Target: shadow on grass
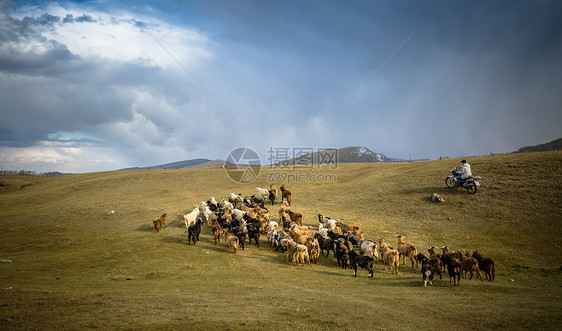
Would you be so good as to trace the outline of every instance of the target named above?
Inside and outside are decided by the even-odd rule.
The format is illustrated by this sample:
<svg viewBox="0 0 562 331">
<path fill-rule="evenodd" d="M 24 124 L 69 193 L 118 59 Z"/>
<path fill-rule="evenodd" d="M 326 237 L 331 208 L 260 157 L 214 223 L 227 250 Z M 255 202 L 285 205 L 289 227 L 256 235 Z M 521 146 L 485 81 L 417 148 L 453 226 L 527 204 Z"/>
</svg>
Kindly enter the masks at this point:
<svg viewBox="0 0 562 331">
<path fill-rule="evenodd" d="M 178 216 L 171 222 L 172 226 L 176 227 L 177 228 L 185 228 L 185 224 L 184 219 L 182 215 Z"/>
<path fill-rule="evenodd" d="M 187 245 L 187 235 L 183 236 L 167 236 L 162 238 L 161 241 L 164 243 L 172 244 L 176 244 Z"/>
<path fill-rule="evenodd" d="M 214 245 L 214 241 L 212 241 L 210 245 L 206 245 L 204 249 L 217 252 L 226 253 L 227 251 L 226 247 L 224 243 L 225 242 L 217 243 L 217 245 Z M 242 252 L 241 248 L 237 251 Z M 232 252 L 232 249 L 230 249 L 230 252 Z"/>
<path fill-rule="evenodd" d="M 341 267 L 337 267 L 337 264 L 334 269 L 329 271 L 325 270 L 314 270 L 313 268 L 312 272 L 326 276 L 332 276 L 341 277 L 343 271 L 345 274 L 346 270 L 352 277 L 353 273 L 353 268 L 349 267 L 346 269 L 342 269 Z M 366 270 L 365 273 L 367 273 Z"/>
<path fill-rule="evenodd" d="M 154 225 L 148 224 L 144 224 L 140 226 L 135 230 L 137 231 L 152 232 L 156 232 Z"/>
<path fill-rule="evenodd" d="M 433 193 L 435 193 L 441 196 L 446 200 L 451 197 L 454 197 L 470 195 L 465 188 L 459 188 L 437 187 L 422 187 L 420 188 L 410 188 L 402 190 L 401 194 L 419 194 L 421 200 L 428 202 L 433 203 L 430 197 Z"/>
</svg>

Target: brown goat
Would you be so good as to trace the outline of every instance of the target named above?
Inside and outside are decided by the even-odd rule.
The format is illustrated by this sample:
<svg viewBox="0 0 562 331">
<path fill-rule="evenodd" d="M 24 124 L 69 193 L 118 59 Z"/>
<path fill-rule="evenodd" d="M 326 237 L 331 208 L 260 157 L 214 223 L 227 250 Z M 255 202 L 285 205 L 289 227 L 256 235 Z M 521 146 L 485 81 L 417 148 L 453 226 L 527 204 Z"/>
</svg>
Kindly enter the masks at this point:
<svg viewBox="0 0 562 331">
<path fill-rule="evenodd" d="M 285 189 L 283 183 L 280 188 L 282 193 L 282 197 L 281 201 L 283 201 L 283 199 L 286 199 L 289 206 L 290 205 L 291 205 L 292 196 L 291 192 Z"/>
<path fill-rule="evenodd" d="M 153 223 L 155 227 L 157 232 L 163 227 L 166 226 L 166 220 L 167 214 L 165 213 L 159 217 L 153 220 Z"/>
<path fill-rule="evenodd" d="M 214 238 L 215 245 L 217 245 L 218 242 L 220 242 L 221 232 L 222 234 L 222 229 L 218 222 L 216 218 L 213 218 L 211 222 L 211 226 Z"/>
<path fill-rule="evenodd" d="M 428 251 L 430 255 L 430 259 L 436 258 L 440 258 L 440 255 L 439 254 L 435 252 L 435 248 L 437 247 L 431 246 L 428 250 Z"/>
<path fill-rule="evenodd" d="M 478 262 L 478 263 L 480 270 L 484 271 L 486 279 L 489 281 L 494 281 L 496 269 L 495 268 L 495 262 L 490 258 L 485 258 L 480 254 L 478 250 L 475 250 L 472 255 Z"/>
<path fill-rule="evenodd" d="M 442 248 L 443 254 L 446 254 L 450 258 L 458 263 L 460 263 L 463 257 L 462 253 L 460 251 L 456 251 L 450 252 L 449 250 L 449 246 L 443 246 Z"/>
<path fill-rule="evenodd" d="M 360 233 L 360 229 L 359 226 L 351 224 L 346 224 L 340 221 L 337 221 L 336 223 L 336 227 L 338 227 L 343 235 L 345 235 L 349 232 Z"/>
<path fill-rule="evenodd" d="M 430 255 L 429 259 L 432 260 L 437 260 L 436 267 L 440 274 L 443 270 L 443 262 L 442 262 L 439 254 L 435 252 L 435 248 L 436 247 L 432 246 L 428 249 L 428 251 Z"/>
<path fill-rule="evenodd" d="M 301 226 L 302 226 L 303 222 L 303 218 L 302 214 L 293 212 L 289 209 L 287 209 L 286 212 L 288 213 L 291 220 L 291 221 L 296 223 Z"/>
<path fill-rule="evenodd" d="M 468 257 L 466 258 L 460 262 L 462 269 L 464 278 L 467 279 L 467 272 L 468 273 L 470 273 L 470 278 L 468 278 L 470 281 L 473 277 L 473 272 L 475 272 L 477 277 L 482 281 L 483 281 L 478 265 L 478 261 L 474 258 L 472 257 Z"/>
</svg>

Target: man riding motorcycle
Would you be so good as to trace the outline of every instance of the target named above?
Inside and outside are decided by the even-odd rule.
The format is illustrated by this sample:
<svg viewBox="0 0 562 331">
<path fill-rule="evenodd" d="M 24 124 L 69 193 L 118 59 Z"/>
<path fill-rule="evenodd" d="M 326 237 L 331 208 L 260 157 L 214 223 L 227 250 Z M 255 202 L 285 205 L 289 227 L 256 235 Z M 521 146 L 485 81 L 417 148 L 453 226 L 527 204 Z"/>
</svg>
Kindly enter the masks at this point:
<svg viewBox="0 0 562 331">
<path fill-rule="evenodd" d="M 470 165 L 465 161 L 467 160 L 462 160 L 460 169 L 455 168 L 451 169 L 451 174 L 445 179 L 445 183 L 449 188 L 462 187 L 467 189 L 469 193 L 473 194 L 477 191 L 480 184 L 479 180 L 482 178 L 478 176 L 476 177 L 472 177 L 471 169 Z"/>
<path fill-rule="evenodd" d="M 461 185 L 463 184 L 465 179 L 472 177 L 471 169 L 470 164 L 468 164 L 466 160 L 463 159 L 461 162 L 461 168 L 457 171 L 455 175 L 456 175 L 458 183 Z"/>
</svg>

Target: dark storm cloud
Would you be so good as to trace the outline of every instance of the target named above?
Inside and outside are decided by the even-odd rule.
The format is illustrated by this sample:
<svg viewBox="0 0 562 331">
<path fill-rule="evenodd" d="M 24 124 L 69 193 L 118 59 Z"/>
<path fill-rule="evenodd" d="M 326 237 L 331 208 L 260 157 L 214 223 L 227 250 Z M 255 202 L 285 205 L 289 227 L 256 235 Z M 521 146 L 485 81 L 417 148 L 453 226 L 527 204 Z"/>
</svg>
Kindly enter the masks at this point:
<svg viewBox="0 0 562 331">
<path fill-rule="evenodd" d="M 37 167 L 53 163 L 44 158 L 54 157 L 58 163 L 68 159 L 72 167 L 80 166 L 91 171 L 98 169 L 94 164 L 112 164 L 112 169 L 137 164 L 152 164 L 146 158 L 173 159 L 178 155 L 193 152 L 214 143 L 202 134 L 211 128 L 218 129 L 213 138 L 219 139 L 232 130 L 221 130 L 219 118 L 210 117 L 204 112 L 208 107 L 201 96 L 200 90 L 175 64 L 171 67 L 169 57 L 143 30 L 153 29 L 150 33 L 166 43 L 182 61 L 206 57 L 205 38 L 195 32 L 166 25 L 159 21 L 150 23 L 128 16 L 108 16 L 63 14 L 62 18 L 49 14 L 41 14 L 37 16 L 0 17 L 0 37 L 4 42 L 0 46 L 0 96 L 3 119 L 0 123 L 0 148 L 3 154 L 2 165 L 24 164 L 37 159 Z M 138 39 L 138 43 L 129 43 L 130 38 Z M 117 165 L 115 159 L 126 163 Z M 70 165 L 59 164 L 66 169 Z"/>
<path fill-rule="evenodd" d="M 211 1 L 123 2 L 74 4 L 70 15 L 63 10 L 14 18 L 6 14 L 0 19 L 0 92 L 7 121 L 0 123 L 0 145 L 28 146 L 58 131 L 88 133 L 120 151 L 135 165 L 176 161 L 179 157 L 225 157 L 232 148 L 246 145 L 263 152 L 273 145 L 335 147 L 363 145 L 392 157 L 415 158 L 510 152 L 523 145 L 546 142 L 562 136 L 558 123 L 562 122 L 560 82 L 562 78 L 562 3 L 551 1 L 438 1 L 424 2 L 350 1 Z M 139 42 L 138 56 L 122 62 L 116 59 L 122 50 L 119 43 L 101 56 L 87 56 L 91 50 L 80 53 L 56 34 L 48 34 L 63 26 L 77 34 L 84 49 L 93 42 L 87 32 L 108 26 L 103 42 L 126 41 L 132 31 L 146 34 Z M 193 48 L 179 54 L 176 40 L 187 32 L 182 26 L 195 27 L 212 41 L 205 45 L 210 60 L 186 65 Z M 160 21 L 156 25 L 134 13 L 119 16 L 114 13 L 130 11 L 141 12 L 147 8 Z M 167 146 L 156 158 L 166 155 L 172 159 L 149 161 L 147 149 L 157 155 L 159 146 Z M 145 33 L 157 34 L 166 20 L 174 27 L 158 35 L 156 41 Z M 251 134 L 245 134 L 226 112 L 230 112 Z M 89 6 L 102 8 L 110 15 L 88 10 Z M 129 30 L 119 35 L 117 31 L 125 24 Z M 407 39 L 406 45 L 389 57 Z M 1 2 L 10 14 L 9 3 Z"/>
<path fill-rule="evenodd" d="M 73 22 L 81 23 L 85 22 L 94 23 L 98 21 L 94 19 L 89 15 L 84 14 L 75 18 L 72 14 L 68 14 L 63 18 L 62 22 L 65 23 L 75 23 Z"/>
<path fill-rule="evenodd" d="M 0 48 L 0 71 L 6 79 L 0 80 L 0 97 L 3 101 L 2 108 L 3 119 L 0 125 L 0 145 L 16 147 L 31 146 L 38 141 L 46 139 L 50 133 L 61 131 L 89 131 L 92 127 L 117 120 L 124 120 L 132 117 L 130 107 L 133 97 L 124 96 L 115 86 L 141 86 L 148 83 L 156 69 L 145 66 L 141 63 L 126 63 L 122 65 L 115 63 L 107 63 L 103 68 L 99 68 L 99 64 L 72 54 L 65 45 L 43 36 L 40 29 L 61 22 L 61 18 L 52 15 L 44 14 L 37 18 L 25 17 L 21 19 L 15 19 L 3 16 L 0 20 L 2 27 L 0 37 L 4 46 Z M 91 22 L 90 16 L 84 14 L 73 22 Z"/>
</svg>

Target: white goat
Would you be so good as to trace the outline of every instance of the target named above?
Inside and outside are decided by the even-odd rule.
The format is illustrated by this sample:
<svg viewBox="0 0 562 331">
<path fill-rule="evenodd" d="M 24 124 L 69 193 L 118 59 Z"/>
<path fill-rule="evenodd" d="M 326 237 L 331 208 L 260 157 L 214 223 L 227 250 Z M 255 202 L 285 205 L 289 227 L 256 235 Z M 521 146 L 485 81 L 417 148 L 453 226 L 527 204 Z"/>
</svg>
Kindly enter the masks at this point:
<svg viewBox="0 0 562 331">
<path fill-rule="evenodd" d="M 278 228 L 279 227 L 278 223 L 274 221 L 270 221 L 268 224 L 268 230 L 274 230 Z"/>
<path fill-rule="evenodd" d="M 335 231 L 337 222 L 336 220 L 330 219 L 327 217 L 320 214 L 318 214 L 319 222 L 319 223 L 323 224 L 323 227 L 331 231 Z"/>
<path fill-rule="evenodd" d="M 205 216 L 206 222 L 207 220 L 208 225 L 212 225 L 211 224 L 210 220 L 213 213 L 209 207 L 208 206 L 204 206 L 206 207 L 203 210 L 203 215 Z"/>
<path fill-rule="evenodd" d="M 269 196 L 269 191 L 267 189 L 263 189 L 259 187 L 257 187 L 256 190 L 261 199 L 265 201 Z"/>
<path fill-rule="evenodd" d="M 224 208 L 230 210 L 231 212 L 234 208 L 233 204 L 228 201 L 229 200 L 224 199 L 222 202 L 222 204 Z"/>
<path fill-rule="evenodd" d="M 361 254 L 374 258 L 378 264 L 379 252 L 377 244 L 369 240 L 361 240 L 359 246 Z"/>
<path fill-rule="evenodd" d="M 194 208 L 189 214 L 184 215 L 184 220 L 186 227 L 186 229 L 189 229 L 189 226 L 194 225 L 197 220 L 198 214 L 199 216 L 200 210 L 199 208 L 196 204 Z"/>
<path fill-rule="evenodd" d="M 319 229 L 318 233 L 325 239 L 331 239 L 328 236 L 328 231 L 329 229 L 325 227 L 321 222 L 319 225 Z"/>
<path fill-rule="evenodd" d="M 239 209 L 234 209 L 232 212 L 233 217 L 235 217 L 238 221 L 242 221 L 245 214 L 247 214 L 247 211 L 243 211 Z"/>
</svg>

